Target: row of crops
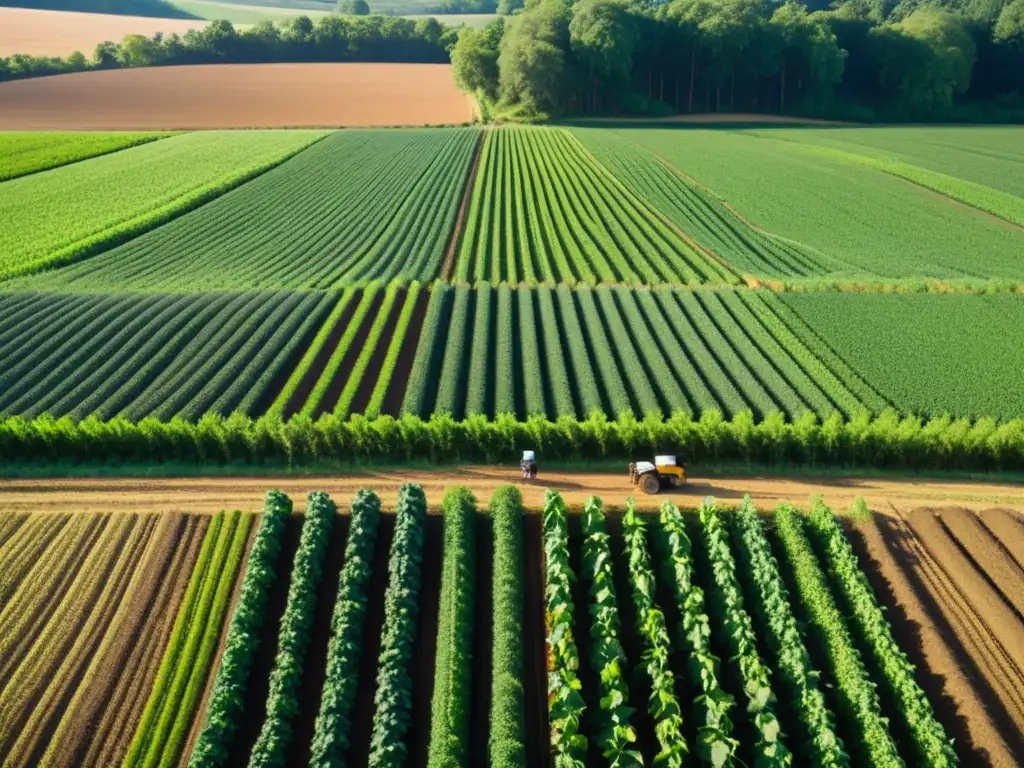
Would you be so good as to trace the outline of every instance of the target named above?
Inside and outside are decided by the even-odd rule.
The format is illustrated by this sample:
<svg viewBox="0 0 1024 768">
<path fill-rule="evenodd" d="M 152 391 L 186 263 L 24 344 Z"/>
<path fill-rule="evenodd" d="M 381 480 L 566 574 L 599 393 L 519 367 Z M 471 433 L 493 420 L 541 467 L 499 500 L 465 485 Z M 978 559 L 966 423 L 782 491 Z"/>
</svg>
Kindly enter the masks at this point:
<svg viewBox="0 0 1024 768">
<path fill-rule="evenodd" d="M 359 283 L 378 278 L 431 279 L 439 274 L 480 132 L 474 129 L 427 129 L 394 131 L 343 131 L 332 133 L 287 162 L 186 215 L 86 261 L 27 281 L 29 285 L 78 289 L 219 290 L 238 288 L 326 287 Z"/>
<path fill-rule="evenodd" d="M 465 285 L 373 282 L 363 289 L 181 294 L 61 294 L 23 292 L 3 295 L 0 306 L 0 413 L 32 418 L 45 413 L 79 420 L 87 416 L 199 420 L 205 413 L 294 416 L 448 413 L 455 417 L 504 414 L 585 417 L 598 410 L 614 417 L 628 411 L 639 417 L 683 412 L 695 416 L 714 408 L 730 417 L 749 409 L 760 418 L 778 410 L 794 420 L 811 411 L 824 419 L 835 411 L 851 417 L 865 406 L 878 412 L 885 403 L 833 355 L 822 361 L 792 329 L 813 341 L 814 336 L 770 294 L 744 290 L 717 292 L 599 286 L 518 288 Z"/>
<path fill-rule="evenodd" d="M 652 205 L 629 190 L 591 156 L 570 133 L 557 129 L 508 128 L 487 133 L 455 268 L 456 279 L 518 282 L 574 282 L 675 283 L 736 282 L 731 271 L 690 244 Z"/>
<path fill-rule="evenodd" d="M 597 410 L 615 416 L 628 411 L 639 417 L 683 412 L 698 415 L 714 408 L 730 416 L 751 409 L 759 418 L 778 411 L 795 420 L 811 411 L 824 419 L 835 411 L 849 416 L 864 408 L 878 411 L 885 402 L 835 357 L 807 347 L 815 338 L 791 313 L 784 319 L 773 294 L 742 290 L 714 292 L 661 287 L 651 290 L 618 286 L 537 288 L 438 284 L 433 287 L 402 407 L 403 412 L 423 416 L 442 411 L 455 416 L 504 414 L 585 417 Z"/>
<path fill-rule="evenodd" d="M 548 490 L 544 511 L 545 564 L 551 745 L 558 765 L 684 765 L 693 761 L 710 766 L 869 765 L 958 765 L 959 759 L 879 605 L 837 518 L 816 498 L 809 516 L 782 505 L 767 526 L 747 497 L 738 512 L 724 513 L 708 498 L 696 513 L 683 513 L 667 500 L 656 517 L 638 513 L 630 500 L 624 515 L 606 516 L 599 498 L 590 497 L 581 516 L 569 515 L 559 494 Z"/>
<path fill-rule="evenodd" d="M 260 515 L 236 512 L 209 516 L 0 513 L 0 619 L 15 630 L 0 637 L 0 744 L 9 765 L 317 766 L 626 765 L 957 765 L 958 757 L 870 585 L 841 521 L 816 497 L 805 514 L 786 504 L 762 518 L 747 497 L 736 512 L 721 510 L 708 498 L 699 510 L 679 510 L 668 500 L 656 511 L 608 512 L 596 496 L 571 513 L 558 493 L 547 491 L 542 515 L 526 515 L 518 488 L 497 488 L 485 510 L 469 490 L 455 487 L 438 500 L 441 515 L 427 515 L 428 501 L 419 485 L 404 484 L 390 513 L 372 491 L 360 490 L 341 513 L 327 494 L 311 492 L 300 516 L 287 495 L 271 490 Z"/>
</svg>

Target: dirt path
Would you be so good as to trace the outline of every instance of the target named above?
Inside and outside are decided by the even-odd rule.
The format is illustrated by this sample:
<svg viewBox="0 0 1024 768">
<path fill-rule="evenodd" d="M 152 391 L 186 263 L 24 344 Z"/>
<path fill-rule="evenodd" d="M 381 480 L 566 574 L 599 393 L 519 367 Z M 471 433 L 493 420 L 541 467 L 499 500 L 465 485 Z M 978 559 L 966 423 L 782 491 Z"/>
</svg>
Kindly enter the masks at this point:
<svg viewBox="0 0 1024 768">
<path fill-rule="evenodd" d="M 953 617 L 944 617 L 940 606 L 943 600 L 931 576 L 936 567 L 934 563 L 919 556 L 903 539 L 906 533 L 897 522 L 878 517 L 858 525 L 850 539 L 857 544 L 877 594 L 885 606 L 901 646 L 920 667 L 916 676 L 943 722 L 950 729 L 948 735 L 955 738 L 958 751 L 964 764 L 973 759 L 1001 768 L 1010 768 L 1017 765 L 1013 750 L 999 729 L 1001 725 L 992 713 L 999 711 L 999 701 L 988 688 L 982 675 L 956 637 L 961 625 Z"/>
<path fill-rule="evenodd" d="M 580 508 L 591 493 L 601 496 L 610 508 L 622 506 L 628 496 L 634 495 L 641 509 L 655 509 L 666 496 L 681 506 L 698 506 L 704 496 L 713 496 L 726 505 L 738 504 L 747 492 L 761 508 L 769 509 L 786 500 L 804 505 L 813 493 L 823 493 L 827 504 L 840 513 L 849 508 L 856 497 L 863 496 L 872 510 L 909 509 L 926 506 L 956 506 L 977 510 L 1002 507 L 1024 511 L 1024 484 L 946 480 L 797 476 L 744 476 L 692 477 L 686 487 L 651 498 L 634 490 L 623 473 L 543 472 L 538 483 L 522 484 L 517 468 L 469 466 L 436 470 L 388 468 L 338 475 L 235 477 L 37 479 L 0 480 L 0 507 L 9 512 L 46 512 L 179 511 L 211 513 L 224 509 L 259 510 L 267 490 L 275 487 L 289 494 L 300 510 L 310 489 L 328 491 L 342 510 L 358 489 L 368 487 L 378 492 L 386 509 L 394 509 L 400 484 L 408 481 L 422 484 L 433 509 L 439 505 L 444 491 L 455 485 L 467 485 L 485 505 L 496 488 L 512 482 L 520 485 L 528 509 L 541 508 L 545 488 L 558 489 L 571 507 Z"/>
</svg>

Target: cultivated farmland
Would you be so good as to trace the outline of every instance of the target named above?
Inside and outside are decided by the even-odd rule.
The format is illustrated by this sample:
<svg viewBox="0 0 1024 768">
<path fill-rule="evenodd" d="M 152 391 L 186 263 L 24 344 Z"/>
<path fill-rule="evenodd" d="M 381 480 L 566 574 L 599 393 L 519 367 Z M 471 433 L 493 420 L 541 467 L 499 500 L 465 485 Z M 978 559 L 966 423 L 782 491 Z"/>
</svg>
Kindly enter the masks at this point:
<svg viewBox="0 0 1024 768">
<path fill-rule="evenodd" d="M 450 64 L 346 63 L 309 63 L 305 64 L 227 64 L 100 70 L 0 84 L 0 130 L 191 130 L 248 128 L 313 128 L 355 126 L 412 126 L 461 124 L 473 120 L 471 100 L 454 86 Z"/>
<path fill-rule="evenodd" d="M 50 133 L 21 132 L 0 134 L 0 182 L 6 180 L 105 154 L 161 138 L 167 134 L 141 133 L 100 133 L 86 134 L 69 132 L 65 133 L 56 132 Z"/>
<path fill-rule="evenodd" d="M 176 220 L 94 258 L 65 269 L 47 273 L 25 284 L 75 289 L 216 290 L 247 288 L 318 287 L 359 284 L 370 280 L 399 278 L 429 280 L 437 276 L 454 226 L 479 131 L 472 129 L 412 129 L 401 131 L 352 130 L 335 133 L 267 173 Z"/>
<path fill-rule="evenodd" d="M 18 589 L 0 608 L 14 622 L 35 617 L 32 600 L 53 602 L 50 640 L 13 646 L 20 681 L 43 661 L 82 670 L 71 690 L 27 703 L 4 692 L 0 701 L 20 730 L 0 729 L 10 755 L 33 755 L 40 765 L 178 764 L 182 765 L 353 764 L 427 766 L 440 754 L 461 764 L 554 765 L 568 759 L 599 765 L 608 754 L 630 764 L 683 765 L 685 761 L 781 765 L 958 764 L 986 751 L 992 765 L 1007 765 L 1020 733 L 980 708 L 954 719 L 929 674 L 950 646 L 909 644 L 905 614 L 893 612 L 888 583 L 904 594 L 907 577 L 924 578 L 947 620 L 960 620 L 942 579 L 954 574 L 976 599 L 981 622 L 965 637 L 972 655 L 1006 642 L 1016 630 L 1002 601 L 1021 586 L 1014 559 L 1023 529 L 1016 512 L 947 509 L 871 519 L 857 506 L 852 525 L 815 497 L 805 513 L 785 503 L 762 517 L 748 498 L 729 511 L 707 498 L 698 509 L 680 509 L 672 500 L 614 509 L 591 495 L 580 510 L 569 510 L 558 492 L 547 490 L 542 514 L 527 514 L 517 487 L 489 487 L 487 502 L 462 487 L 428 500 L 420 486 L 405 483 L 388 510 L 370 490 L 360 490 L 339 515 L 335 500 L 320 491 L 308 494 L 304 515 L 292 515 L 292 500 L 276 490 L 267 494 L 262 515 L 0 515 L 0 563 L 19 568 L 26 542 L 44 540 L 37 571 L 74 551 L 77 573 L 54 570 L 47 578 L 68 581 L 72 593 Z M 1015 718 L 1011 679 L 1023 666 L 1012 648 L 1000 662 L 1007 681 L 995 695 L 982 684 L 959 680 L 953 692 L 960 700 L 993 702 L 1004 694 Z M 124 698 L 127 662 L 144 671 Z M 972 558 L 985 558 L 985 578 L 954 545 L 953 536 Z M 910 565 L 902 550 L 928 553 L 923 565 Z M 56 631 L 60 621 L 91 630 L 69 635 Z M 71 601 L 74 590 L 90 590 L 89 602 Z M 83 575 L 98 571 L 112 574 L 101 582 Z M 62 637 L 68 653 L 51 656 Z M 46 694 L 58 683 L 39 677 Z M 161 568 L 175 578 L 151 580 Z M 428 501 L 444 514 L 427 515 Z M 878 565 L 885 577 L 865 575 Z"/>
<path fill-rule="evenodd" d="M 258 132 L 239 133 L 214 132 L 185 134 L 127 149 L 103 157 L 0 183 L 0 216 L 5 222 L 0 234 L 0 279 L 75 261 L 114 246 L 187 211 L 267 170 L 321 137 L 321 132 Z"/>
<path fill-rule="evenodd" d="M 481 156 L 472 202 L 455 270 L 457 279 L 520 282 L 575 282 L 674 283 L 737 282 L 733 273 L 691 245 L 649 205 L 634 195 L 580 146 L 570 133 L 556 129 L 508 128 L 489 132 Z"/>
</svg>

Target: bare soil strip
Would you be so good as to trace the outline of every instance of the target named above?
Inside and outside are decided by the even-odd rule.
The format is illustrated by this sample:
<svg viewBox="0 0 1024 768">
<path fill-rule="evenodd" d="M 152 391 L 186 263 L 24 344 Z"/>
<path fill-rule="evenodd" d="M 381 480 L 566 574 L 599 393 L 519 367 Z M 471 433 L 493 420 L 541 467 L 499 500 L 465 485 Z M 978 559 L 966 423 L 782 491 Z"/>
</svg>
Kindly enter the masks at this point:
<svg viewBox="0 0 1024 768">
<path fill-rule="evenodd" d="M 998 542 L 978 521 L 977 517 L 968 510 L 954 508 L 942 510 L 939 518 L 974 562 L 975 566 L 987 576 L 1007 603 L 1015 609 L 1019 620 L 1024 614 L 1024 573 Z"/>
<path fill-rule="evenodd" d="M 1009 510 L 999 509 L 991 509 L 979 514 L 978 518 L 982 523 L 1010 555 L 1021 569 L 1024 569 L 1024 523 L 1020 516 Z"/>
<path fill-rule="evenodd" d="M 0 130 L 190 130 L 244 128 L 324 128 L 354 126 L 409 126 L 461 124 L 472 120 L 471 104 L 455 86 L 450 65 L 381 63 L 311 63 L 303 64 L 220 64 L 101 70 L 0 83 Z"/>
<path fill-rule="evenodd" d="M 952 636 L 956 632 L 955 625 L 942 616 L 927 582 L 927 573 L 935 567 L 920 561 L 900 540 L 906 534 L 894 523 L 886 533 L 882 531 L 878 516 L 855 527 L 850 537 L 872 582 L 876 594 L 885 607 L 899 642 L 918 669 L 916 676 L 955 743 L 964 764 L 977 760 L 1001 768 L 1011 768 L 1017 765 L 1013 750 L 1005 738 L 993 713 L 999 709 L 998 700 L 981 680 L 977 668 Z"/>
<path fill-rule="evenodd" d="M 175 33 L 182 35 L 190 29 L 200 29 L 211 23 L 203 19 L 170 19 L 146 17 L 2 7 L 0 11 L 0 58 L 16 54 L 65 57 L 78 50 L 90 57 L 96 46 L 105 41 L 121 41 L 126 35 L 137 34 L 149 37 L 162 32 L 165 36 Z"/>
<path fill-rule="evenodd" d="M 209 523 L 209 517 L 191 517 L 188 522 L 173 562 L 169 578 L 165 579 L 152 610 L 143 625 L 146 634 L 137 638 L 130 657 L 120 671 L 121 675 L 113 694 L 106 703 L 106 709 L 82 766 L 97 768 L 120 764 L 125 757 L 155 680 L 179 609 L 196 562 L 201 544 Z"/>
<path fill-rule="evenodd" d="M 415 305 L 402 344 L 381 409 L 381 414 L 397 416 L 401 408 L 414 361 L 428 306 L 430 292 L 422 289 L 417 296 Z"/>
<path fill-rule="evenodd" d="M 523 627 L 524 649 L 524 688 L 526 736 L 524 745 L 527 765 L 548 768 L 551 764 L 551 751 L 549 747 L 549 727 L 547 703 L 547 644 L 537 640 L 546 637 L 544 551 L 542 522 L 539 515 L 527 515 L 524 519 L 524 608 Z"/>
<path fill-rule="evenodd" d="M 177 512 L 161 516 L 142 564 L 137 571 L 117 615 L 110 624 L 113 628 L 104 640 L 61 724 L 50 751 L 50 761 L 56 765 L 79 765 L 98 726 L 105 715 L 118 679 L 129 660 L 138 638 L 146 635 L 145 622 L 161 591 L 168 589 L 173 580 L 163 578 L 165 573 L 172 573 L 179 540 L 188 537 L 184 516 Z"/>
<path fill-rule="evenodd" d="M 932 510 L 916 510 L 905 520 L 892 520 L 891 539 L 902 551 L 905 568 L 916 569 L 935 603 L 938 614 L 954 630 L 946 639 L 960 649 L 978 671 L 977 680 L 991 690 L 1000 705 L 988 708 L 990 712 L 1004 712 L 1011 725 L 1011 732 L 1024 733 L 1024 676 L 1014 657 L 1020 655 L 1020 650 L 1013 654 L 1006 646 L 1008 641 L 1012 646 L 1015 618 L 983 578 L 961 554 L 934 517 Z M 1000 619 L 1011 621 L 1008 625 L 1001 623 Z"/>
<path fill-rule="evenodd" d="M 10 511 L 181 511 L 213 513 L 226 509 L 260 511 L 267 488 L 278 488 L 291 496 L 300 511 L 308 490 L 323 490 L 336 499 L 348 499 L 360 488 L 371 488 L 381 497 L 384 509 L 394 510 L 400 485 L 406 481 L 422 484 L 432 509 L 437 509 L 445 490 L 455 485 L 467 486 L 485 506 L 495 488 L 512 483 L 520 486 L 527 509 L 542 509 L 545 488 L 558 490 L 571 508 L 581 508 L 589 495 L 600 495 L 610 508 L 623 506 L 627 497 L 636 496 L 639 510 L 656 510 L 666 497 L 681 507 L 699 507 L 704 496 L 713 496 L 723 505 L 738 505 L 748 492 L 759 507 L 770 510 L 786 500 L 804 506 L 813 494 L 822 493 L 830 507 L 841 512 L 850 508 L 857 497 L 864 497 L 870 509 L 881 509 L 952 505 L 980 510 L 998 506 L 1024 510 L 1024 484 L 907 478 L 893 479 L 861 477 L 730 475 L 703 477 L 693 474 L 685 486 L 652 497 L 639 493 L 629 484 L 624 465 L 623 472 L 545 471 L 542 463 L 540 480 L 524 484 L 517 467 L 472 466 L 414 469 L 386 467 L 328 475 L 267 475 L 252 477 L 127 478 L 73 478 L 0 480 L 0 493 Z"/>
</svg>

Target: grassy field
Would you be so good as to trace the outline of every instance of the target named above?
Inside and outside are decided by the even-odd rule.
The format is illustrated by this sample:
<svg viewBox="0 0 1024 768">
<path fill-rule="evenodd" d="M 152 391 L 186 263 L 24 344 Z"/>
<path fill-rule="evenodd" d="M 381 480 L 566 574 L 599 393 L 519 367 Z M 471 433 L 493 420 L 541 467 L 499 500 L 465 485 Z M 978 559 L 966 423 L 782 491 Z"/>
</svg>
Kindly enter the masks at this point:
<svg viewBox="0 0 1024 768">
<path fill-rule="evenodd" d="M 98 133 L 94 134 L 13 132 L 0 134 L 0 182 L 61 166 L 163 138 L 167 134 L 153 133 Z"/>
<path fill-rule="evenodd" d="M 1008 420 L 1024 413 L 1024 392 L 1017 384 L 1017 374 L 1024 362 L 1018 330 L 1024 326 L 1024 297 L 1011 295 L 883 295 L 811 293 L 783 295 L 782 300 L 800 315 L 817 335 L 878 389 L 881 394 L 904 411 L 978 418 L 985 416 Z"/>
<path fill-rule="evenodd" d="M 954 204 L 956 186 L 938 192 L 914 182 L 925 178 L 922 172 L 894 175 L 857 159 L 870 157 L 871 153 L 846 155 L 822 151 L 821 137 L 843 136 L 839 129 L 802 129 L 779 134 L 764 129 L 741 131 L 703 130 L 688 128 L 654 129 L 633 128 L 616 130 L 619 136 L 651 152 L 722 199 L 753 224 L 841 264 L 833 273 L 853 279 L 866 273 L 886 278 L 927 277 L 942 279 L 966 277 L 1020 279 L 1024 274 L 1019 254 L 1024 246 L 1024 231 L 1006 221 L 996 220 L 986 212 Z M 997 152 L 1015 135 L 1024 138 L 1022 129 L 1007 129 L 1008 134 L 981 134 L 976 141 L 983 151 L 992 140 Z M 996 196 L 1010 210 L 1020 212 L 1021 199 L 1000 191 Z M 902 136 L 914 137 L 914 128 L 906 128 Z"/>
</svg>

